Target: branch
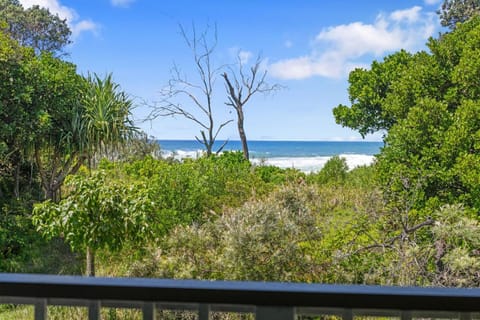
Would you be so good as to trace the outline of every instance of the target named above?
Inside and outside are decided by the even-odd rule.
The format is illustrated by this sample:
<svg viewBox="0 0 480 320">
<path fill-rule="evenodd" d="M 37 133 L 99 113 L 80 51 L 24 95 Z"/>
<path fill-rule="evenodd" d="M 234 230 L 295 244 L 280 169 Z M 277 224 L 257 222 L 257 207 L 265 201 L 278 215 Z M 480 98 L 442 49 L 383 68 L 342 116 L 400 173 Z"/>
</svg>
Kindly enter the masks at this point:
<svg viewBox="0 0 480 320">
<path fill-rule="evenodd" d="M 220 125 L 217 129 L 215 134 L 213 140 L 216 140 L 217 136 L 223 127 L 224 127 L 230 123 L 233 122 L 233 119 L 229 119 L 231 120 L 226 121 Z"/>
<path fill-rule="evenodd" d="M 428 218 L 427 220 L 416 225 L 410 228 L 405 228 L 400 234 L 389 239 L 382 243 L 377 243 L 363 247 L 359 248 L 351 253 L 341 256 L 341 258 L 347 258 L 351 256 L 355 255 L 361 252 L 376 248 L 381 248 L 383 249 L 388 248 L 393 249 L 395 241 L 406 239 L 408 235 L 426 226 L 433 225 L 435 220 Z"/>
<path fill-rule="evenodd" d="M 227 139 L 216 152 L 217 155 L 221 152 L 229 141 L 228 139 Z"/>
<path fill-rule="evenodd" d="M 170 116 L 175 116 L 179 115 L 184 117 L 189 120 L 193 121 L 205 129 L 208 129 L 208 126 L 191 113 L 189 112 L 180 105 L 177 105 L 172 103 L 169 105 L 157 107 L 156 108 L 153 112 L 153 117 L 151 118 L 155 118 L 159 116 L 165 117 Z"/>
<path fill-rule="evenodd" d="M 238 79 L 235 71 L 231 67 L 230 70 L 231 77 L 234 81 L 234 85 L 226 73 L 221 74 L 225 80 L 227 93 L 230 101 L 225 104 L 231 106 L 237 109 L 241 109 L 250 99 L 255 93 L 267 93 L 279 90 L 284 87 L 278 84 L 270 85 L 265 81 L 267 74 L 266 69 L 259 79 L 258 74 L 263 59 L 259 56 L 254 64 L 250 69 L 250 77 L 244 73 L 244 64 L 238 54 L 237 61 L 238 59 L 238 72 L 240 79 Z M 243 88 L 248 93 L 242 98 Z"/>
</svg>

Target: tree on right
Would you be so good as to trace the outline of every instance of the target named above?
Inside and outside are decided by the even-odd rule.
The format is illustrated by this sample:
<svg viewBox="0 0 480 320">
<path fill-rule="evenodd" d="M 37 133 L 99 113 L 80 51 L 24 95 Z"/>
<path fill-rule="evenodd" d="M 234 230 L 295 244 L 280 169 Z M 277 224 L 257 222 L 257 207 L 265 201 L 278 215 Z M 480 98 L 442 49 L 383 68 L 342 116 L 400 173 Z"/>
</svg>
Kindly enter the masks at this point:
<svg viewBox="0 0 480 320">
<path fill-rule="evenodd" d="M 379 131 L 384 132 L 384 145 L 377 161 L 379 176 L 385 194 L 395 208 L 403 207 L 406 212 L 431 206 L 436 208 L 442 203 L 461 203 L 474 208 L 480 208 L 480 77 L 480 17 L 475 16 L 464 23 L 458 24 L 454 30 L 428 42 L 429 52 L 423 51 L 413 54 L 401 51 L 388 56 L 381 62 L 374 61 L 370 69 L 357 69 L 351 72 L 349 79 L 350 106 L 340 105 L 332 110 L 338 124 L 355 129 L 363 135 Z"/>
</svg>

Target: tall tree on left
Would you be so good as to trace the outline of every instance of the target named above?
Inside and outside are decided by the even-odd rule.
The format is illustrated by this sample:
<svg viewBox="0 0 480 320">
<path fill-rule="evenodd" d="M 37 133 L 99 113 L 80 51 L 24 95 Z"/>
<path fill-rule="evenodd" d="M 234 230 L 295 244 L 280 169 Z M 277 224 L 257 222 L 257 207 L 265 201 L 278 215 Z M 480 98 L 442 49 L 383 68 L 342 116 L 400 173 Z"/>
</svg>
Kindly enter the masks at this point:
<svg viewBox="0 0 480 320">
<path fill-rule="evenodd" d="M 35 92 L 32 101 L 39 115 L 34 143 L 35 161 L 41 177 L 46 199 L 59 200 L 59 191 L 67 175 L 76 173 L 80 166 L 93 158 L 98 153 L 126 140 L 135 129 L 130 119 L 132 104 L 128 97 L 112 79 L 111 74 L 103 79 L 97 76 L 86 79 L 77 74 L 74 65 L 45 54 L 38 59 L 36 76 L 38 81 L 35 85 Z"/>
<path fill-rule="evenodd" d="M 26 147 L 32 139 L 32 125 L 35 121 L 35 111 L 29 109 L 31 98 L 32 88 L 29 78 L 28 66 L 34 57 L 33 51 L 29 49 L 22 47 L 14 40 L 0 31 L 0 167 L 1 179 L 0 192 L 1 198 L 19 198 L 20 194 L 20 169 L 26 158 Z"/>
<path fill-rule="evenodd" d="M 48 9 L 35 5 L 27 9 L 22 6 L 18 0 L 0 0 L 0 21 L 3 20 L 7 24 L 1 28 L 6 33 L 19 42 L 20 45 L 25 46 L 32 47 L 37 54 L 45 51 L 55 53 L 61 53 L 64 47 L 71 42 L 70 38 L 71 32 L 66 20 L 61 18 L 57 15 L 52 14 Z"/>
</svg>

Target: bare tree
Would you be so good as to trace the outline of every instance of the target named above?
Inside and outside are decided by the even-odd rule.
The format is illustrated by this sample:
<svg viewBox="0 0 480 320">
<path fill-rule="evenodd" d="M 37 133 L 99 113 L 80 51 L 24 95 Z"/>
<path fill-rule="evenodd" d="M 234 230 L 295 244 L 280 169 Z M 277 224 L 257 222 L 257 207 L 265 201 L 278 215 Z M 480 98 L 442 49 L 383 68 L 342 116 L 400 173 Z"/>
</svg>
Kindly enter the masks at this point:
<svg viewBox="0 0 480 320">
<path fill-rule="evenodd" d="M 244 127 L 244 107 L 251 98 L 251 97 L 257 93 L 262 93 L 266 94 L 283 88 L 279 84 L 269 85 L 265 79 L 267 74 L 266 70 L 261 71 L 262 59 L 259 55 L 254 64 L 249 68 L 249 72 L 245 73 L 245 62 L 243 56 L 242 58 L 239 52 L 237 65 L 238 69 L 235 71 L 231 66 L 229 74 L 225 71 L 222 75 L 225 81 L 225 86 L 227 93 L 228 100 L 225 104 L 234 108 L 237 114 L 237 124 L 239 135 L 242 145 L 243 152 L 245 159 L 249 160 L 249 153 L 247 139 Z"/>
<path fill-rule="evenodd" d="M 160 101 L 155 105 L 149 118 L 153 119 L 159 116 L 181 116 L 194 122 L 200 127 L 200 136 L 195 137 L 197 141 L 204 145 L 208 157 L 212 154 L 215 141 L 220 131 L 229 123 L 234 120 L 226 120 L 216 127 L 215 123 L 213 103 L 213 94 L 215 81 L 220 73 L 221 67 L 215 67 L 212 62 L 212 56 L 215 50 L 217 43 L 217 31 L 215 26 L 214 31 L 214 35 L 212 40 L 208 40 L 209 26 L 200 35 L 193 24 L 190 36 L 187 32 L 184 27 L 180 25 L 180 32 L 188 48 L 192 51 L 196 72 L 199 78 L 197 83 L 189 80 L 187 76 L 182 73 L 179 67 L 175 63 L 171 71 L 171 78 L 167 86 L 160 91 Z M 226 140 L 216 151 L 216 153 L 220 152 L 224 147 L 227 142 Z M 188 101 L 185 104 L 181 101 Z"/>
</svg>

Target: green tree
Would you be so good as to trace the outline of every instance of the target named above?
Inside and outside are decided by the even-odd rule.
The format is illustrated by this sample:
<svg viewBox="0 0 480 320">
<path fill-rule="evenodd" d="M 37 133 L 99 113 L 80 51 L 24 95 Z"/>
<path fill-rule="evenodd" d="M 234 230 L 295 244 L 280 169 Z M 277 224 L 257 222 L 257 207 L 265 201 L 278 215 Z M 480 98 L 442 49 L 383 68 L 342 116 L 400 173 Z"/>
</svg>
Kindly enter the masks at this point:
<svg viewBox="0 0 480 320">
<path fill-rule="evenodd" d="M 31 80 L 33 87 L 32 97 L 30 107 L 36 111 L 37 118 L 34 124 L 35 136 L 32 143 L 35 163 L 39 172 L 46 199 L 58 199 L 58 192 L 68 174 L 72 174 L 76 172 L 86 159 L 82 149 L 82 143 L 84 134 L 82 125 L 83 117 L 82 106 L 79 101 L 81 90 L 84 85 L 84 79 L 76 73 L 76 66 L 54 57 L 50 54 L 41 54 L 31 66 Z"/>
<path fill-rule="evenodd" d="M 336 185 L 340 185 L 344 183 L 347 178 L 348 169 L 349 169 L 345 159 L 338 156 L 333 156 L 327 161 L 323 167 L 318 173 L 310 175 L 309 178 L 319 183 L 323 184 Z"/>
<path fill-rule="evenodd" d="M 379 157 L 380 176 L 386 193 L 390 198 L 411 208 L 421 208 L 430 201 L 452 202 L 465 201 L 465 204 L 477 207 L 475 182 L 478 177 L 478 172 L 475 168 L 478 155 L 478 144 L 476 138 L 480 129 L 477 108 L 480 97 L 478 74 L 480 70 L 480 18 L 476 17 L 458 26 L 454 31 L 427 42 L 431 53 L 423 52 L 409 55 L 401 51 L 386 58 L 383 63 L 373 62 L 371 70 L 357 70 L 351 73 L 349 91 L 353 101 L 351 107 L 340 106 L 334 110 L 335 118 L 341 123 L 358 130 L 363 134 L 382 129 L 386 130 L 385 145 Z M 402 63 L 391 63 L 405 56 Z"/>
<path fill-rule="evenodd" d="M 2 190 L 11 194 L 13 194 L 17 199 L 20 195 L 20 176 L 21 166 L 24 164 L 27 157 L 25 145 L 27 147 L 33 136 L 33 124 L 35 121 L 36 113 L 29 108 L 32 97 L 33 90 L 29 70 L 29 66 L 34 58 L 33 51 L 19 46 L 17 42 L 11 39 L 4 33 L 0 31 L 0 150 L 0 169 L 3 173 L 2 178 L 6 183 L 1 187 L 8 186 L 8 190 Z"/>
<path fill-rule="evenodd" d="M 162 223 L 156 219 L 155 204 L 151 198 L 146 185 L 140 182 L 109 179 L 104 171 L 99 171 L 87 176 L 79 175 L 70 176 L 66 186 L 70 189 L 69 195 L 58 203 L 48 200 L 35 206 L 32 219 L 38 230 L 48 238 L 60 236 L 70 245 L 72 249 L 86 252 L 86 275 L 95 276 L 94 259 L 96 250 L 107 249 L 114 251 L 121 249 L 126 243 L 131 242 L 138 244 L 151 239 L 156 234 L 155 228 Z"/>
<path fill-rule="evenodd" d="M 445 0 L 442 5 L 441 9 L 437 12 L 440 16 L 442 26 L 447 27 L 451 29 L 455 29 L 458 23 L 462 23 L 479 14 L 480 12 L 480 0 Z"/>
<path fill-rule="evenodd" d="M 58 15 L 51 14 L 48 9 L 35 5 L 25 10 L 18 0 L 0 0 L 0 21 L 3 20 L 8 24 L 1 28 L 14 39 L 18 41 L 23 46 L 28 46 L 33 48 L 38 55 L 41 51 L 56 52 L 61 52 L 65 45 L 69 44 L 71 32 L 65 19 L 61 19 Z"/>
<path fill-rule="evenodd" d="M 382 130 L 387 130 L 396 122 L 398 112 L 391 112 L 385 102 L 393 84 L 397 79 L 399 75 L 409 68 L 409 64 L 412 59 L 412 55 L 402 50 L 385 58 L 383 62 L 373 62 L 370 70 L 362 69 L 356 69 L 350 73 L 349 78 L 350 85 L 348 89 L 351 103 L 350 107 L 344 105 L 340 105 L 333 109 L 333 113 L 338 124 L 358 131 L 362 136 Z"/>
<path fill-rule="evenodd" d="M 35 68 L 35 89 L 32 104 L 38 111 L 39 116 L 36 129 L 37 134 L 34 141 L 36 165 L 39 171 L 46 199 L 59 200 L 58 193 L 67 175 L 76 173 L 82 164 L 104 154 L 108 151 L 114 150 L 124 141 L 130 137 L 130 133 L 135 129 L 130 119 L 132 105 L 131 101 L 113 80 L 111 74 L 102 79 L 96 75 L 86 79 L 77 74 L 75 65 L 65 62 L 48 54 L 42 54 Z"/>
<path fill-rule="evenodd" d="M 391 127 L 385 140 L 385 145 L 379 158 L 379 167 L 384 187 L 394 198 L 403 193 L 401 202 L 412 202 L 414 207 L 421 208 L 430 201 L 440 201 L 444 203 L 461 202 L 478 208 L 480 204 L 476 199 L 478 192 L 476 186 L 478 175 L 476 167 L 478 155 L 477 137 L 480 129 L 480 114 L 478 108 L 480 97 L 478 86 L 478 75 L 480 71 L 480 62 L 478 45 L 480 41 L 480 18 L 476 17 L 466 22 L 450 33 L 428 43 L 432 54 L 415 54 L 416 66 L 407 72 L 397 74 L 397 79 L 386 97 L 384 105 L 389 108 L 395 104 L 389 101 L 410 101 L 403 117 L 398 117 L 396 123 Z"/>
<path fill-rule="evenodd" d="M 93 160 L 95 156 L 107 155 L 111 152 L 117 151 L 123 143 L 133 136 L 136 130 L 131 119 L 132 100 L 128 96 L 113 79 L 111 72 L 102 79 L 97 74 L 91 75 L 87 78 L 87 85 L 83 87 L 82 96 L 82 129 L 84 135 L 82 141 L 82 149 L 86 151 L 89 161 Z"/>
</svg>

